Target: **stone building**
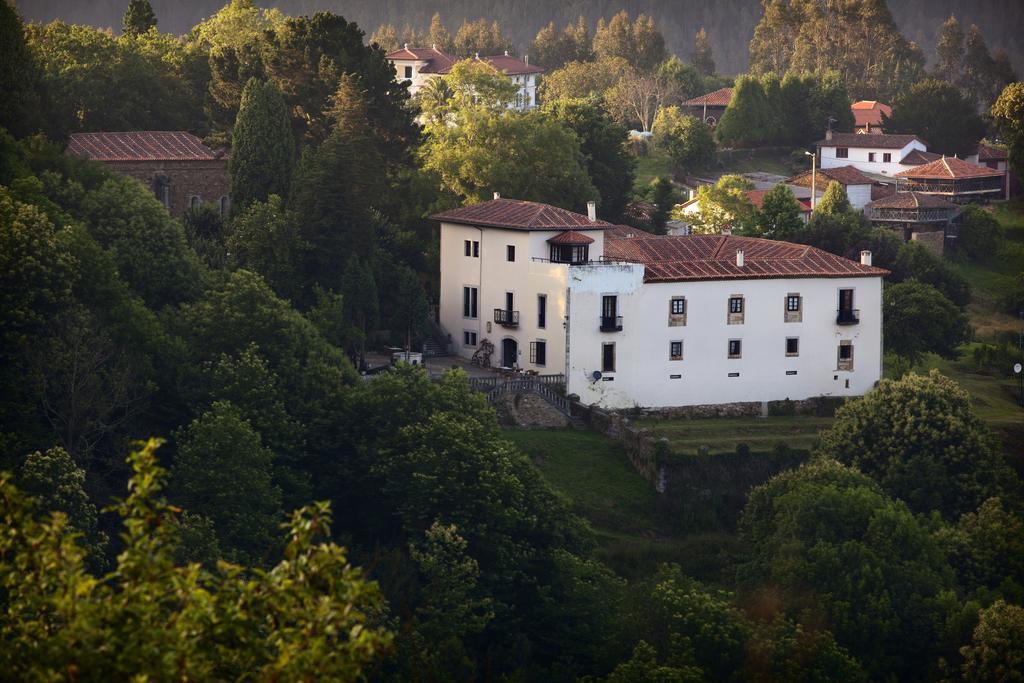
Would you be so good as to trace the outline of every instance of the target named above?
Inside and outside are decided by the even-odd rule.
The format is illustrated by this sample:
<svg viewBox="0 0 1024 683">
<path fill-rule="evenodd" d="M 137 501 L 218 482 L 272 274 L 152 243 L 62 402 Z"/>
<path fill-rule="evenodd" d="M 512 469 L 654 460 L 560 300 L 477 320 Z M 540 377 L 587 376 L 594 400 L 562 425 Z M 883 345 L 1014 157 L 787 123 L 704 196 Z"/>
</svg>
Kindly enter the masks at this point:
<svg viewBox="0 0 1024 683">
<path fill-rule="evenodd" d="M 72 133 L 67 150 L 69 154 L 85 157 L 102 163 L 113 171 L 135 178 L 151 189 L 172 215 L 176 217 L 203 204 L 212 204 L 225 216 L 230 208 L 228 158 L 225 150 L 211 150 L 197 136 L 181 131 L 133 131 L 125 132 Z"/>
<path fill-rule="evenodd" d="M 864 208 L 864 214 L 874 225 L 884 227 L 892 230 L 906 241 L 918 241 L 940 256 L 943 252 L 945 239 L 953 220 L 959 214 L 959 206 L 941 197 L 917 192 L 899 192 L 870 202 Z"/>
</svg>

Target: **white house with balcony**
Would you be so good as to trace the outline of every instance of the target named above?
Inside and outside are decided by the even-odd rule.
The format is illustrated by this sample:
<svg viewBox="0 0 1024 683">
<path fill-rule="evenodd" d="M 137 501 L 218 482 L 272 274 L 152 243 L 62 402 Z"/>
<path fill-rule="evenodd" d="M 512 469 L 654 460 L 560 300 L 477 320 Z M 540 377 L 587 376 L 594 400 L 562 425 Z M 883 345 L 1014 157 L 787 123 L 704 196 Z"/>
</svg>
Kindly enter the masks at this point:
<svg viewBox="0 0 1024 683">
<path fill-rule="evenodd" d="M 486 338 L 496 347 L 492 364 L 547 374 L 565 374 L 568 393 L 578 395 L 582 402 L 611 409 L 671 407 L 863 394 L 880 379 L 882 366 L 881 317 L 882 269 L 872 267 L 869 252 L 864 252 L 860 264 L 805 245 L 725 235 L 657 236 L 597 220 L 592 207 L 589 217 L 543 204 L 498 198 L 434 215 L 441 224 L 440 324 L 449 333 L 457 353 L 468 360 Z"/>
<path fill-rule="evenodd" d="M 934 160 L 938 155 L 927 153 L 927 145 L 916 135 L 839 133 L 828 131 L 824 139 L 817 142 L 818 165 L 822 169 L 851 166 L 859 171 L 891 177 L 913 165 L 919 165 Z"/>
<path fill-rule="evenodd" d="M 411 48 L 406 45 L 401 49 L 388 53 L 386 57 L 395 69 L 396 78 L 399 82 L 408 81 L 410 95 L 416 95 L 429 80 L 448 74 L 458 59 L 442 52 L 434 46 L 427 48 Z M 544 72 L 543 68 L 530 64 L 528 56 L 523 60 L 509 55 L 507 51 L 502 55 L 486 56 L 482 57 L 478 55 L 473 58 L 488 64 L 498 72 L 507 76 L 519 89 L 509 108 L 523 110 L 534 108 L 537 103 L 536 93 L 538 76 Z"/>
</svg>

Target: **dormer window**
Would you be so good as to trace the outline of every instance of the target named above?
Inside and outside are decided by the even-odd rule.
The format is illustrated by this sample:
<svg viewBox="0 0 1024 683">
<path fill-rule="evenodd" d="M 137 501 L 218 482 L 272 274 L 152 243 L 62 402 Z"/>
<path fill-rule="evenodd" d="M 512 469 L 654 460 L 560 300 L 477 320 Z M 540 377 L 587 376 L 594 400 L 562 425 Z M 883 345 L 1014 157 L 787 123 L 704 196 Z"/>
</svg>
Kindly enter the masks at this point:
<svg viewBox="0 0 1024 683">
<path fill-rule="evenodd" d="M 550 248 L 550 261 L 557 263 L 579 264 L 589 261 L 589 245 L 594 242 L 593 238 L 583 233 L 573 230 L 568 230 L 547 240 Z"/>
</svg>

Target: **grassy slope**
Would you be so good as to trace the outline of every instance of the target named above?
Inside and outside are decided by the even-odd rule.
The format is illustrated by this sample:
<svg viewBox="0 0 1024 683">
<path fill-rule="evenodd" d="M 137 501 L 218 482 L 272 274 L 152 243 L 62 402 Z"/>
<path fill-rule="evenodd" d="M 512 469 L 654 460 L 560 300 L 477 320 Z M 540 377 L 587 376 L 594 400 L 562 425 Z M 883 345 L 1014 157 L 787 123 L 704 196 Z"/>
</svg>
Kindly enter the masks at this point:
<svg viewBox="0 0 1024 683">
<path fill-rule="evenodd" d="M 590 521 L 599 542 L 598 557 L 623 576 L 633 577 L 650 573 L 660 562 L 677 562 L 689 575 L 723 585 L 729 585 L 738 545 L 735 537 L 723 532 L 674 537 L 665 532 L 657 511 L 658 495 L 650 484 L 635 471 L 619 445 L 596 433 L 570 430 L 507 430 L 505 435 L 532 458 L 547 481 L 570 501 L 574 511 Z"/>
</svg>

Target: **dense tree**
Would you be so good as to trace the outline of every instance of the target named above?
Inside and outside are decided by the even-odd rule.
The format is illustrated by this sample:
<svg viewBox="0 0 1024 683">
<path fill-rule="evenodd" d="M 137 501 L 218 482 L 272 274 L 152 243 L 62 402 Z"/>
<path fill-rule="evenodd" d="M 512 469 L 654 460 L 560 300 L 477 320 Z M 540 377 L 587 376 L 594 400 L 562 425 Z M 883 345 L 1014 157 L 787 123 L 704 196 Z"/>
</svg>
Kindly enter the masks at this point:
<svg viewBox="0 0 1024 683">
<path fill-rule="evenodd" d="M 991 109 L 991 115 L 1009 144 L 1009 161 L 1014 170 L 1019 174 L 1024 173 L 1024 83 L 1018 82 L 1006 86 Z"/>
<path fill-rule="evenodd" d="M 835 216 L 849 214 L 854 210 L 847 196 L 845 188 L 839 182 L 832 180 L 828 184 L 821 198 L 815 202 L 814 213 L 821 216 Z"/>
<path fill-rule="evenodd" d="M 780 183 L 767 192 L 763 197 L 761 207 L 754 216 L 750 230 L 754 235 L 782 241 L 797 239 L 803 232 L 805 227 L 801 214 L 801 207 L 789 187 L 784 184 Z"/>
<path fill-rule="evenodd" d="M 84 571 L 84 553 L 76 544 L 63 513 L 37 520 L 32 502 L 15 489 L 6 475 L 0 476 L 0 495 L 5 532 L 0 541 L 0 583 L 3 587 L 5 609 L 0 612 L 0 668 L 19 679 L 58 679 L 70 672 L 88 680 L 235 678 L 249 676 L 293 680 L 320 676 L 351 681 L 390 647 L 391 633 L 366 622 L 383 607 L 379 589 L 349 564 L 341 548 L 322 539 L 330 534 L 330 512 L 323 504 L 299 510 L 293 515 L 283 557 L 269 572 L 224 564 L 215 574 L 201 569 L 199 565 L 177 566 L 173 558 L 177 544 L 175 510 L 159 496 L 165 475 L 156 463 L 157 442 L 151 441 L 129 458 L 134 470 L 126 499 L 115 508 L 123 519 L 123 546 L 115 570 L 98 579 Z"/>
<path fill-rule="evenodd" d="M 910 374 L 897 381 L 883 380 L 868 394 L 841 407 L 831 428 L 822 433 L 821 453 L 857 468 L 878 481 L 886 491 L 904 501 L 913 511 L 925 513 L 936 510 L 951 518 L 976 509 L 985 499 L 1004 490 L 1012 490 L 1016 483 L 1012 471 L 1006 466 L 988 430 L 974 412 L 969 395 L 953 381 L 933 370 L 929 375 Z"/>
<path fill-rule="evenodd" d="M 634 157 L 626 150 L 627 131 L 613 120 L 597 99 L 559 100 L 546 104 L 543 110 L 571 130 L 577 137 L 588 175 L 598 193 L 602 218 L 612 222 L 618 221 L 630 199 L 634 182 Z"/>
<path fill-rule="evenodd" d="M 513 43 L 502 31 L 497 21 L 488 23 L 486 19 L 480 18 L 475 21 L 465 20 L 456 33 L 453 44 L 455 57 L 468 58 L 500 55 L 507 51 L 511 54 L 515 51 Z"/>
<path fill-rule="evenodd" d="M 531 46 L 529 54 L 536 63 L 543 66 L 550 72 L 558 69 L 570 62 L 589 62 L 593 57 L 592 43 L 584 17 L 580 16 L 576 24 L 567 24 L 564 30 L 559 33 L 553 21 L 538 32 Z"/>
<path fill-rule="evenodd" d="M 772 140 L 777 128 L 770 103 L 760 80 L 752 76 L 746 75 L 737 78 L 732 98 L 716 129 L 716 135 L 719 141 L 729 146 L 738 146 L 753 145 Z"/>
<path fill-rule="evenodd" d="M 752 222 L 755 218 L 755 209 L 746 192 L 753 189 L 753 184 L 741 176 L 725 174 L 713 185 L 703 185 L 698 188 L 697 201 L 698 210 L 694 213 L 687 214 L 686 219 L 690 224 L 691 230 L 694 234 L 719 234 L 728 229 L 741 234 L 748 231 Z"/>
<path fill-rule="evenodd" d="M 968 31 L 965 42 L 965 51 L 963 59 L 963 73 L 960 84 L 971 101 L 984 107 L 988 107 L 1006 85 L 1017 80 L 1011 66 L 1007 72 L 1008 64 L 998 65 L 990 53 L 980 29 L 973 24 Z"/>
<path fill-rule="evenodd" d="M 972 683 L 981 683 L 985 681 L 1022 681 L 1021 672 L 1024 668 L 1024 608 L 999 600 L 981 612 L 979 622 L 973 633 L 971 643 L 960 649 L 965 661 L 962 666 L 963 680 Z"/>
<path fill-rule="evenodd" d="M 818 73 L 787 73 L 780 83 L 779 92 L 780 102 L 775 106 L 780 115 L 779 141 L 798 146 L 808 146 L 823 137 L 827 129 L 843 132 L 853 132 L 854 120 L 845 83 L 840 73 L 833 71 Z"/>
<path fill-rule="evenodd" d="M 886 285 L 883 295 L 882 314 L 885 321 L 884 334 L 884 348 L 909 362 L 912 366 L 917 364 L 925 353 L 931 352 L 948 359 L 955 359 L 959 356 L 958 347 L 970 338 L 970 329 L 966 315 L 953 303 L 932 286 L 911 279 L 902 283 Z"/>
<path fill-rule="evenodd" d="M 122 21 L 122 31 L 124 35 L 132 36 L 136 36 L 144 34 L 157 26 L 157 18 L 153 10 L 149 0 L 129 0 L 128 6 Z"/>
<path fill-rule="evenodd" d="M 985 126 L 972 101 L 962 95 L 955 85 L 945 81 L 935 80 L 925 80 L 915 84 L 908 90 L 897 94 L 893 102 L 893 112 L 891 118 L 883 113 L 882 125 L 886 132 L 897 133 L 912 133 L 920 136 L 928 145 L 928 150 L 948 155 L 964 155 L 970 152 L 984 135 Z"/>
<path fill-rule="evenodd" d="M 716 67 L 711 46 L 703 25 L 696 34 L 694 49 L 690 56 L 690 61 L 700 74 L 704 77 L 710 76 L 716 73 Z"/>
<path fill-rule="evenodd" d="M 710 128 L 697 118 L 682 113 L 678 106 L 662 107 L 655 118 L 652 130 L 654 134 L 654 144 L 667 153 L 677 169 L 688 171 L 707 168 L 714 161 L 716 148 L 713 134 Z"/>
<path fill-rule="evenodd" d="M 605 101 L 615 117 L 624 125 L 636 126 L 643 131 L 650 131 L 657 113 L 665 105 L 678 99 L 676 92 L 677 82 L 666 73 L 653 72 L 649 73 L 628 69 L 620 77 L 617 82 L 604 93 Z"/>
<path fill-rule="evenodd" d="M 546 73 L 539 86 L 540 99 L 545 102 L 551 102 L 560 99 L 582 99 L 594 96 L 601 97 L 618 82 L 621 77 L 629 71 L 629 65 L 624 59 L 617 57 L 599 59 L 593 62 L 576 61 L 570 62 L 558 69 Z"/>
<path fill-rule="evenodd" d="M 981 595 L 1002 594 L 1005 598 L 1019 601 L 1024 591 L 1024 521 L 1008 509 L 999 498 L 989 498 L 976 511 L 963 514 L 955 526 L 945 526 L 938 531 L 937 537 L 945 549 L 950 562 L 957 573 L 961 588 L 966 594 Z"/>
<path fill-rule="evenodd" d="M 673 55 L 658 67 L 658 76 L 669 84 L 673 98 L 666 100 L 665 105 L 678 105 L 688 100 L 705 93 L 708 89 L 705 83 L 709 80 L 701 75 L 693 65 L 684 63 L 677 57 Z"/>
<path fill-rule="evenodd" d="M 749 558 L 740 568 L 741 584 L 753 602 L 768 597 L 755 594 L 763 586 L 787 613 L 822 622 L 834 632 L 837 642 L 858 658 L 872 678 L 911 674 L 937 654 L 937 641 L 949 607 L 952 573 L 935 541 L 902 502 L 891 500 L 871 478 L 827 458 L 778 475 L 751 491 L 740 522 L 740 535 L 750 547 Z"/>
<path fill-rule="evenodd" d="M 455 50 L 455 45 L 453 37 L 443 22 L 440 13 L 435 12 L 432 16 L 428 32 L 429 43 L 438 50 L 447 54 L 452 54 Z"/>
<path fill-rule="evenodd" d="M 940 26 L 935 49 L 936 54 L 935 77 L 949 83 L 956 83 L 960 80 L 964 56 L 964 34 L 959 22 L 953 14 Z"/>
<path fill-rule="evenodd" d="M 351 331 L 350 335 L 353 345 L 349 350 L 350 357 L 357 358 L 361 367 L 365 356 L 365 344 L 368 333 L 376 328 L 380 316 L 378 290 L 372 270 L 367 262 L 353 254 L 345 266 L 340 288 L 342 297 L 344 322 Z"/>
<path fill-rule="evenodd" d="M 934 254 L 922 245 L 911 242 L 905 244 L 901 247 L 895 260 L 889 267 L 892 272 L 890 280 L 894 282 L 901 282 L 912 278 L 933 286 L 959 307 L 964 308 L 971 300 L 971 292 L 970 285 L 958 271 L 953 268 L 948 261 Z"/>
<path fill-rule="evenodd" d="M 678 201 L 679 194 L 669 177 L 660 176 L 651 181 L 647 189 L 647 198 L 654 207 L 650 222 L 650 226 L 656 234 L 664 234 L 667 221 L 671 216 L 672 211 Z"/>
<path fill-rule="evenodd" d="M 232 219 L 226 243 L 232 265 L 259 273 L 279 296 L 294 299 L 301 291 L 302 279 L 296 271 L 304 257 L 307 246 L 298 235 L 293 216 L 284 209 L 280 196 L 271 195 L 266 202 L 255 202 Z"/>
<path fill-rule="evenodd" d="M 594 52 L 600 58 L 619 57 L 625 59 L 630 66 L 642 73 L 650 73 L 667 58 L 664 38 L 651 17 L 641 13 L 632 21 L 627 11 L 622 10 L 606 23 L 603 18 L 598 21 L 593 43 Z"/>
<path fill-rule="evenodd" d="M 295 151 L 288 109 L 275 83 L 252 78 L 248 81 L 243 91 L 232 137 L 232 150 L 229 166 L 231 177 L 231 196 L 235 212 L 244 209 L 254 201 L 265 202 L 271 194 L 285 196 L 288 192 Z"/>
<path fill-rule="evenodd" d="M 211 16 L 200 21 L 193 29 L 190 37 L 211 51 L 227 48 L 238 50 L 259 40 L 265 30 L 279 30 L 286 17 L 278 10 L 273 8 L 265 9 L 256 6 L 252 0 L 230 0 L 224 6 Z"/>
<path fill-rule="evenodd" d="M 23 22 L 16 9 L 5 0 L 0 5 L 0 92 L 4 93 L 0 106 L 0 128 L 4 128 L 15 136 L 20 137 L 39 130 L 43 122 L 39 118 L 41 102 L 39 69 L 26 43 Z"/>
<path fill-rule="evenodd" d="M 991 213 L 974 204 L 964 207 L 955 245 L 956 249 L 974 261 L 984 262 L 993 259 L 998 252 L 1003 240 L 1004 234 L 1002 225 Z"/>
</svg>

